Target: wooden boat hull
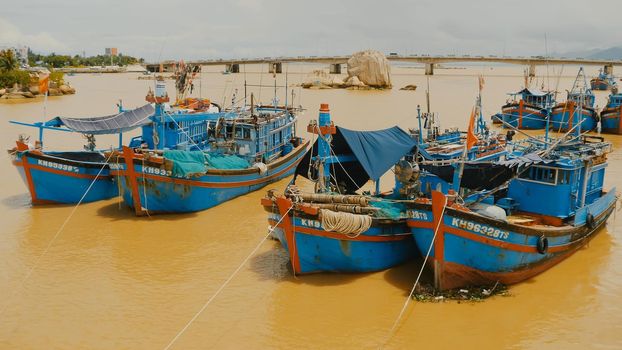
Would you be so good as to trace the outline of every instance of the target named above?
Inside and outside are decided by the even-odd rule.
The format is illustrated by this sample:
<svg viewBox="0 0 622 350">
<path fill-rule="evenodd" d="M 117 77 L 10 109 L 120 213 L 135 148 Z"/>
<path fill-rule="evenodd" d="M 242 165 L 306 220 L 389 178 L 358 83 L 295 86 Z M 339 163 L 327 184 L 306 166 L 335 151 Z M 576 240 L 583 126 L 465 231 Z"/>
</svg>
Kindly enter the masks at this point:
<svg viewBox="0 0 622 350">
<path fill-rule="evenodd" d="M 83 203 L 92 202 L 112 198 L 118 196 L 118 186 L 111 175 L 109 166 L 105 164 L 105 159 L 94 152 L 55 152 L 23 151 L 14 154 L 12 162 L 16 167 L 22 179 L 28 188 L 31 196 L 32 205 L 49 204 L 76 204 L 82 199 Z"/>
<path fill-rule="evenodd" d="M 297 165 L 302 158 L 308 145 L 308 140 L 295 148 L 287 155 L 268 165 L 267 171 L 262 175 L 257 168 L 234 170 L 208 170 L 207 174 L 199 177 L 187 178 L 174 177 L 159 164 L 139 159 L 133 159 L 132 168 L 128 170 L 125 157 L 119 163 L 111 164 L 112 174 L 120 179 L 121 193 L 125 203 L 135 210 L 137 215 L 160 213 L 177 213 L 201 211 L 215 206 L 234 198 L 259 189 L 271 183 L 292 175 Z"/>
<path fill-rule="evenodd" d="M 622 119 L 622 106 L 617 106 L 603 109 L 600 115 L 602 127 L 602 132 L 610 134 L 622 134 L 622 125 L 621 127 Z"/>
<path fill-rule="evenodd" d="M 586 244 L 598 232 L 614 209 L 616 198 L 614 189 L 591 204 L 578 211 L 576 215 L 577 226 L 559 228 L 537 229 L 488 218 L 475 213 L 447 207 L 443 213 L 444 198 L 442 194 L 435 192 L 431 203 L 423 203 L 415 204 L 411 213 L 413 218 L 408 221 L 420 252 L 425 255 L 432 244 L 431 253 L 428 264 L 435 272 L 435 283 L 439 289 L 443 290 L 476 285 L 490 285 L 495 283 L 512 284 L 526 280 L 552 267 Z M 439 227 L 436 237 L 433 241 L 435 227 Z M 588 219 L 590 213 L 592 220 Z"/>
<path fill-rule="evenodd" d="M 547 109 L 542 108 L 524 103 L 521 99 L 519 102 L 512 102 L 502 107 L 503 121 L 508 124 L 519 129 L 529 129 L 531 130 L 546 129 L 546 119 L 549 113 Z"/>
<path fill-rule="evenodd" d="M 298 211 L 291 210 L 281 221 L 282 216 L 286 213 L 292 202 L 282 198 L 277 200 L 277 206 L 264 202 L 264 208 L 269 212 L 268 219 L 269 224 L 274 227 L 273 236 L 278 239 L 288 254 L 295 274 L 305 274 L 325 272 L 360 273 L 378 271 L 390 268 L 409 261 L 418 255 L 411 233 L 404 220 L 374 219 L 371 227 L 356 237 L 334 232 L 325 231 L 317 216 L 310 216 Z"/>
<path fill-rule="evenodd" d="M 597 123 L 598 115 L 593 108 L 583 107 L 579 117 L 579 112 L 577 109 L 577 104 L 572 101 L 567 101 L 559 104 L 553 107 L 551 114 L 551 121 L 550 126 L 555 131 L 563 131 L 565 132 L 575 127 L 580 120 L 582 121 L 581 130 L 583 132 L 596 129 Z"/>
</svg>

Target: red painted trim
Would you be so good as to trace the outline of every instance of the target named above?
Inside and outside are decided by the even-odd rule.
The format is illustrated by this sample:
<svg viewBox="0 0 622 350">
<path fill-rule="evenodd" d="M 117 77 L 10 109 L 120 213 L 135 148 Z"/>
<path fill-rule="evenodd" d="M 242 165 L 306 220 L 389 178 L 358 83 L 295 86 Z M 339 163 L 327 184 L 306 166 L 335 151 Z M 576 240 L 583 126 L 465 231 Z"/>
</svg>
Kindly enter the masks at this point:
<svg viewBox="0 0 622 350">
<path fill-rule="evenodd" d="M 276 198 L 276 203 L 280 214 L 282 218 L 280 226 L 284 229 L 285 233 L 285 237 L 289 251 L 290 259 L 294 273 L 299 274 L 301 273 L 300 262 L 297 250 L 297 245 L 295 240 L 295 236 L 291 219 L 288 212 L 290 207 L 293 205 L 292 201 L 288 199 L 283 197 Z"/>
<path fill-rule="evenodd" d="M 310 235 L 333 239 L 347 241 L 372 242 L 383 242 L 400 241 L 412 237 L 412 233 L 407 232 L 402 234 L 389 235 L 371 236 L 362 234 L 356 237 L 349 237 L 343 234 L 321 230 L 305 227 L 298 226 L 295 231 L 298 232 Z M 270 224 L 276 224 L 276 221 L 272 220 L 269 220 Z M 281 226 L 282 224 L 278 225 Z"/>
<path fill-rule="evenodd" d="M 24 154 L 22 157 L 22 167 L 23 167 L 28 186 L 30 194 L 31 194 L 31 200 L 32 204 L 39 204 L 36 193 L 30 170 L 30 165 L 27 160 L 27 158 Z"/>
<path fill-rule="evenodd" d="M 131 148 L 123 146 L 123 151 L 124 157 L 126 160 L 126 176 L 128 180 L 129 186 L 131 187 L 134 207 L 136 216 L 141 216 L 145 214 L 144 209 L 143 211 L 142 206 L 136 178 L 136 175 L 133 163 L 134 152 Z"/>
<path fill-rule="evenodd" d="M 498 240 L 484 236 L 461 229 L 453 227 L 444 226 L 444 233 L 450 234 L 477 242 L 507 250 L 508 250 L 526 253 L 537 253 L 537 250 L 535 246 L 529 246 Z M 566 244 L 553 246 L 549 247 L 548 252 L 553 253 L 561 252 L 569 249 L 575 243 L 571 242 Z M 432 224 L 434 223 L 414 221 L 411 220 L 407 223 L 409 227 L 433 229 Z"/>
<path fill-rule="evenodd" d="M 269 176 L 247 181 L 235 182 L 225 182 L 221 183 L 211 182 L 206 182 L 162 176 L 153 174 L 145 174 L 140 172 L 136 172 L 136 176 L 140 176 L 149 179 L 157 181 L 178 184 L 187 185 L 195 187 L 210 188 L 231 188 L 254 185 L 266 182 L 281 175 L 296 166 L 302 158 L 299 159 L 280 171 Z M 124 171 L 119 170 L 113 171 L 110 173 L 117 176 L 125 175 Z M 125 156 L 126 164 L 134 164 L 127 161 L 127 155 Z"/>
</svg>

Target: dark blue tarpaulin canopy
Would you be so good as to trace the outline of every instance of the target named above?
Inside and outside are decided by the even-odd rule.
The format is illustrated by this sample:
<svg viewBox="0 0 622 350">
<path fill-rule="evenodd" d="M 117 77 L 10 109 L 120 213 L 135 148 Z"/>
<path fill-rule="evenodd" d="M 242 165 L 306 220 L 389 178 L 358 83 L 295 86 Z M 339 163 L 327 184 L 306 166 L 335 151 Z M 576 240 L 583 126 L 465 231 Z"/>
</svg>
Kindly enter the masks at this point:
<svg viewBox="0 0 622 350">
<path fill-rule="evenodd" d="M 125 111 L 112 115 L 97 117 L 77 118 L 57 117 L 45 123 L 46 126 L 59 127 L 63 125 L 72 131 L 87 134 L 115 134 L 131 130 L 151 122 L 149 117 L 152 116 L 155 110 L 151 104 L 147 104 L 143 106 L 132 110 Z"/>
<path fill-rule="evenodd" d="M 354 192 L 364 185 L 370 179 L 378 179 L 415 146 L 416 142 L 411 136 L 400 128 L 396 126 L 391 128 L 377 131 L 356 131 L 338 127 L 331 143 L 331 148 L 335 155 L 351 159 L 347 161 L 342 161 L 331 166 L 331 172 L 334 178 L 340 186 L 346 188 L 348 192 Z M 311 150 L 307 152 L 297 167 L 296 174 L 313 180 L 317 179 L 317 174 L 310 161 L 314 157 L 318 154 L 318 139 L 313 146 Z"/>
</svg>

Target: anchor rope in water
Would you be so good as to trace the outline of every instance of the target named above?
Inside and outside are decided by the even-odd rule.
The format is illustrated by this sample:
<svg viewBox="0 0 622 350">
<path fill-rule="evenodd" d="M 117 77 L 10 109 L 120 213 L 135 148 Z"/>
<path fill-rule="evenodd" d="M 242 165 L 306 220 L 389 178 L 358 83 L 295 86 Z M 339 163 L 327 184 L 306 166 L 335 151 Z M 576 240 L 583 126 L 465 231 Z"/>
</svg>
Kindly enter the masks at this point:
<svg viewBox="0 0 622 350">
<path fill-rule="evenodd" d="M 231 281 L 247 262 L 256 252 L 281 222 L 288 214 L 294 206 L 292 204 L 288 209 L 278 221 L 268 232 L 260 241 L 250 253 L 233 272 L 218 289 L 207 301 L 199 310 L 187 323 L 175 336 L 168 344 L 163 350 L 168 350 L 190 326 L 210 304 L 224 289 Z"/>
<path fill-rule="evenodd" d="M 108 164 L 114 152 L 110 152 L 110 154 L 100 169 L 83 194 L 78 202 L 73 208 L 68 216 L 61 225 L 55 234 L 50 240 L 41 254 L 37 258 L 35 262 L 26 275 L 22 280 L 20 284 L 14 291 L 8 299 L 8 302 L 0 310 L 0 315 L 2 315 L 6 309 L 10 304 L 11 299 L 20 291 L 22 290 L 25 284 L 29 279 L 37 267 L 39 263 L 49 250 L 66 226 L 67 224 L 75 213 L 78 207 L 82 202 L 93 186 L 98 179 L 104 169 Z"/>
<path fill-rule="evenodd" d="M 382 349 L 395 333 L 396 329 L 399 324 L 402 317 L 410 302 L 421 277 L 426 264 L 431 252 L 432 247 L 434 244 L 438 231 L 443 220 L 444 213 L 447 205 L 447 196 L 444 197 L 444 202 L 439 221 L 435 229 L 432 239 L 425 256 L 423 262 L 416 279 L 405 302 L 392 327 L 387 337 L 384 342 L 380 345 L 380 349 Z"/>
</svg>

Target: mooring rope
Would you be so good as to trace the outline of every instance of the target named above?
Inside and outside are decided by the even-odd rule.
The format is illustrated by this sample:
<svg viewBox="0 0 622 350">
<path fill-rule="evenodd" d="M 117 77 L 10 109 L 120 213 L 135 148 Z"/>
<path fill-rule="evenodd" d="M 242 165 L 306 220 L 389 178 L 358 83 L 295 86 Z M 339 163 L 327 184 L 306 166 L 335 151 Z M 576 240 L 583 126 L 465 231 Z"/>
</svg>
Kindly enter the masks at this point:
<svg viewBox="0 0 622 350">
<path fill-rule="evenodd" d="M 110 160 L 114 152 L 110 152 L 110 154 L 102 166 L 99 170 L 95 177 L 91 182 L 82 196 L 78 202 L 52 238 L 48 243 L 44 250 L 37 258 L 35 262 L 26 275 L 22 280 L 19 286 L 14 291 L 8 299 L 8 302 L 0 310 L 0 315 L 2 315 L 8 306 L 9 306 L 10 302 L 17 293 L 22 290 L 25 284 L 29 279 L 37 267 L 42 258 L 45 256 L 57 238 L 58 238 L 65 227 L 75 213 L 78 207 L 82 202 L 95 183 Z"/>
<path fill-rule="evenodd" d="M 432 246 L 433 246 L 439 229 L 442 222 L 447 203 L 447 197 L 444 197 L 444 202 L 439 221 L 435 229 L 433 237 L 429 246 L 423 262 L 415 282 L 412 287 L 408 296 L 398 316 L 394 322 L 392 327 L 385 341 L 379 347 L 381 350 L 392 337 L 402 317 L 410 302 L 421 277 L 426 264 L 431 252 Z"/>
<path fill-rule="evenodd" d="M 368 215 L 359 215 L 351 213 L 334 211 L 326 209 L 320 209 L 320 217 L 322 225 L 327 231 L 341 233 L 350 238 L 355 238 L 370 228 L 372 223 L 372 218 Z"/>
<path fill-rule="evenodd" d="M 261 246 L 264 242 L 272 233 L 281 222 L 288 214 L 289 212 L 294 206 L 292 204 L 288 209 L 278 221 L 268 232 L 260 241 L 256 246 L 250 253 L 233 272 L 218 289 L 189 321 L 175 336 L 168 344 L 163 350 L 168 350 L 190 326 L 209 305 L 222 291 L 231 281 L 247 262 L 256 252 Z"/>
</svg>

